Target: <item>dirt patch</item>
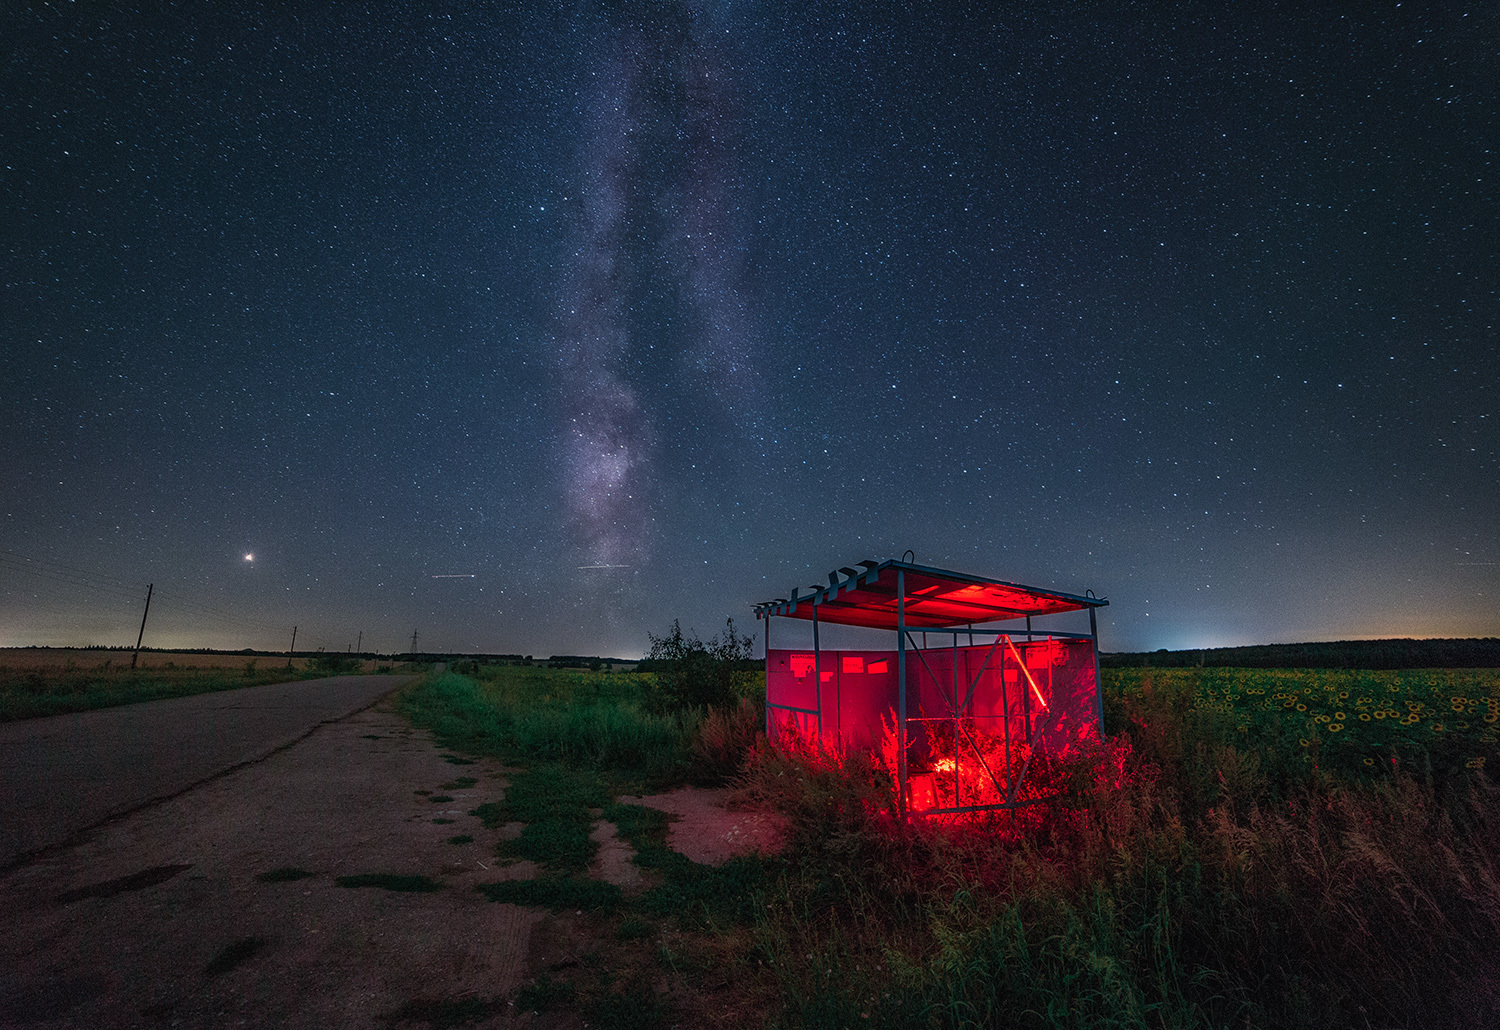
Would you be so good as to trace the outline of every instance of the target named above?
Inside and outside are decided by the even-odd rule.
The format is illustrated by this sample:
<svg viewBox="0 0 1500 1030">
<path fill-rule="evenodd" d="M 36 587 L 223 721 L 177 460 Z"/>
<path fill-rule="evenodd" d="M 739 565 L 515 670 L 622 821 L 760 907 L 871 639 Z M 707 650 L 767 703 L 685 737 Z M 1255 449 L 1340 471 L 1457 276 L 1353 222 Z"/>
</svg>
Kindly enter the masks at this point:
<svg viewBox="0 0 1500 1030">
<path fill-rule="evenodd" d="M 730 791 L 726 788 L 712 789 L 686 787 L 663 794 L 641 797 L 620 797 L 619 802 L 654 808 L 678 816 L 668 829 L 668 845 L 695 862 L 711 865 L 720 865 L 732 858 L 754 852 L 773 854 L 779 851 L 785 840 L 786 826 L 784 820 L 772 813 L 756 811 L 738 811 L 725 807 Z"/>
<path fill-rule="evenodd" d="M 635 852 L 629 844 L 619 838 L 616 826 L 611 822 L 601 819 L 594 824 L 589 838 L 598 844 L 598 850 L 589 870 L 589 876 L 616 885 L 628 893 L 639 889 L 643 884 L 642 870 L 634 863 Z"/>
<path fill-rule="evenodd" d="M 33 1027 L 274 1025 L 291 1027 L 419 1025 L 430 1012 L 460 1012 L 484 1025 L 511 1018 L 507 997 L 526 980 L 532 933 L 543 914 L 489 901 L 474 888 L 479 884 L 536 875 L 530 862 L 497 869 L 494 856 L 500 832 L 469 813 L 504 796 L 504 769 L 482 760 L 463 769 L 473 781 L 461 783 L 425 733 L 412 733 L 400 716 L 377 707 L 320 728 L 295 746 L 101 828 L 83 844 L 51 853 L 0 877 L 0 1025 Z M 444 788 L 451 801 L 435 803 L 414 791 Z M 460 833 L 472 842 L 450 843 Z"/>
</svg>

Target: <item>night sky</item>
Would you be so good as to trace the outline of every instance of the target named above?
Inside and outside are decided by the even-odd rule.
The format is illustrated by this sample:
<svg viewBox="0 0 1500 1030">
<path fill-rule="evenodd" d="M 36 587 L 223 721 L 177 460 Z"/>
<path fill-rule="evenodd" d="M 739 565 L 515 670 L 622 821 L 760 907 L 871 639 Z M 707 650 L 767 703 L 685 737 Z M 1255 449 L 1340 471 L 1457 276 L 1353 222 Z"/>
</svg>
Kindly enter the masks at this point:
<svg viewBox="0 0 1500 1030">
<path fill-rule="evenodd" d="M 1113 1 L 1052 12 L 937 4 L 874 12 L 858 4 L 190 4 L 6 3 L 0 30 L 0 644 L 134 644 L 147 582 L 156 584 L 146 645 L 285 648 L 296 624 L 298 648 L 461 651 L 638 655 L 674 620 L 711 637 L 727 617 L 754 631 L 750 605 L 823 581 L 835 567 L 912 552 L 917 562 L 1110 599 L 1099 624 L 1105 651 L 1383 636 L 1497 635 L 1500 592 L 1500 220 L 1494 151 L 1500 144 L 1500 6 L 1493 4 L 1133 5 Z"/>
</svg>

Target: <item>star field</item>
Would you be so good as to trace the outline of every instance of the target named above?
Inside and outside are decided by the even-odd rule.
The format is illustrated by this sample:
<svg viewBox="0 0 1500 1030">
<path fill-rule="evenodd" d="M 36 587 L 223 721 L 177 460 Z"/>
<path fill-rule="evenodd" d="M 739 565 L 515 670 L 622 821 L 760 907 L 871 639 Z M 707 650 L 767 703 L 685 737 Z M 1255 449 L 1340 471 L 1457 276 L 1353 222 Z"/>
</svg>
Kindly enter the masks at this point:
<svg viewBox="0 0 1500 1030">
<path fill-rule="evenodd" d="M 1217 5 L 1079 5 L 1059 14 L 955 4 L 900 6 L 700 3 L 476 10 L 461 4 L 377 4 L 317 11 L 11 5 L 0 16 L 10 55 L 0 76 L 0 645 L 131 643 L 147 582 L 156 583 L 148 645 L 242 647 L 349 647 L 467 651 L 636 655 L 675 618 L 705 634 L 856 559 L 894 557 L 1111 599 L 1099 626 L 1106 651 L 1373 636 L 1496 635 L 1500 572 L 1496 139 L 1500 14 L 1490 5 L 1379 4 L 1296 11 Z"/>
</svg>

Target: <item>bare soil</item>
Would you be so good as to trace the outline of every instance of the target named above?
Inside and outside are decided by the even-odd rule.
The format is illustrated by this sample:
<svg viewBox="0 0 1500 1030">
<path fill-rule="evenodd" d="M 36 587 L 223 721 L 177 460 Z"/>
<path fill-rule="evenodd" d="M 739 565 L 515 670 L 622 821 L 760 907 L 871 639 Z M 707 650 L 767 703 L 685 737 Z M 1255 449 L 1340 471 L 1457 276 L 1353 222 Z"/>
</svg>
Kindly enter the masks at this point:
<svg viewBox="0 0 1500 1030">
<path fill-rule="evenodd" d="M 280 1027 L 582 1027 L 583 1013 L 566 1003 L 535 1014 L 517 1008 L 518 987 L 608 979 L 624 1005 L 642 988 L 665 1000 L 681 1024 L 732 1028 L 759 1021 L 768 1002 L 762 987 L 737 983 L 728 973 L 739 943 L 659 926 L 645 940 L 620 936 L 620 915 L 535 909 L 490 902 L 474 888 L 484 883 L 537 876 L 533 863 L 496 864 L 497 842 L 520 833 L 521 823 L 488 829 L 473 810 L 504 797 L 508 771 L 496 762 L 446 753 L 392 711 L 388 701 L 317 729 L 293 746 L 97 828 L 76 846 L 53 850 L 0 876 L 0 1026 L 38 1028 L 275 1026 Z M 768 815 L 726 810 L 724 791 L 682 790 L 647 798 L 622 798 L 674 813 L 671 844 L 696 861 L 720 863 L 736 852 L 777 847 L 780 829 Z M 591 873 L 634 893 L 649 885 L 611 824 L 601 820 L 594 831 L 601 848 Z"/>
<path fill-rule="evenodd" d="M 786 827 L 784 821 L 773 812 L 734 810 L 728 806 L 730 790 L 685 787 L 663 794 L 640 797 L 620 797 L 622 803 L 642 805 L 670 813 L 677 817 L 668 828 L 668 845 L 694 862 L 709 865 L 721 865 L 733 857 L 754 852 L 774 854 L 784 845 Z"/>
</svg>

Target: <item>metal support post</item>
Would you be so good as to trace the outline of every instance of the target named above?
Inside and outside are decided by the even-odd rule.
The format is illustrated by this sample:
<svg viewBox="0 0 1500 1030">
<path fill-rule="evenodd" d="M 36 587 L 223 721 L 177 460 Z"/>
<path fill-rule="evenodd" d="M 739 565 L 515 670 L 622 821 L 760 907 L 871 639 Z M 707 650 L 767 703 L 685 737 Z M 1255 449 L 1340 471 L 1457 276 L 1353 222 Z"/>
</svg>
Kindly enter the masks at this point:
<svg viewBox="0 0 1500 1030">
<path fill-rule="evenodd" d="M 823 733 L 821 659 L 819 631 L 818 605 L 815 601 L 813 608 L 812 622 L 814 651 L 814 681 L 817 715 L 817 726 L 820 749 L 822 745 Z"/>
<path fill-rule="evenodd" d="M 898 602 L 897 611 L 898 662 L 898 812 L 903 819 L 908 816 L 907 793 L 907 698 L 905 609 L 906 605 L 904 569 L 897 569 Z"/>
<path fill-rule="evenodd" d="M 1096 613 L 1095 609 L 1091 606 L 1089 610 L 1091 644 L 1093 652 L 1095 676 L 1095 710 L 1097 731 L 1101 740 L 1103 739 L 1102 684 L 1100 669 Z"/>
<path fill-rule="evenodd" d="M 771 615 L 767 614 L 764 620 L 765 624 L 764 639 L 764 662 L 766 673 L 767 693 L 769 701 L 768 685 L 769 681 L 769 652 Z M 765 729 L 768 739 L 772 736 L 772 709 L 768 703 L 766 710 L 766 724 Z"/>
</svg>

